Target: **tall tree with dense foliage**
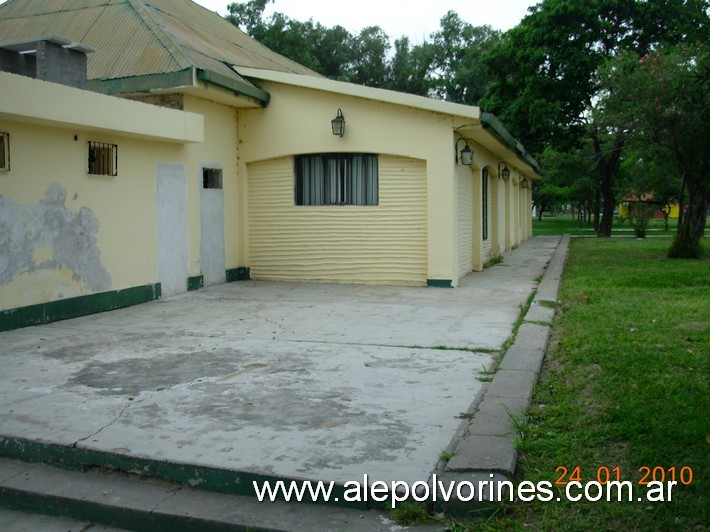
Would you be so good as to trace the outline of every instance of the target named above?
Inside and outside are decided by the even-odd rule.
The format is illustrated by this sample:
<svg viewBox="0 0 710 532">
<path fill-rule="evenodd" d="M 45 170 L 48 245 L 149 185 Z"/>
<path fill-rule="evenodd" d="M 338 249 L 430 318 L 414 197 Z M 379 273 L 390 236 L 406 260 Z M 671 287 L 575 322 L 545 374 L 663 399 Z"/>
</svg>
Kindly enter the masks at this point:
<svg viewBox="0 0 710 532">
<path fill-rule="evenodd" d="M 441 99 L 469 105 L 477 105 L 485 93 L 492 78 L 481 58 L 498 43 L 502 33 L 487 26 L 476 27 L 465 22 L 453 11 L 449 11 L 440 21 L 440 29 L 431 35 L 432 63 L 432 88 L 434 95 Z"/>
<path fill-rule="evenodd" d="M 615 204 L 614 181 L 618 175 L 623 148 L 628 132 L 626 128 L 620 127 L 612 131 L 590 123 L 591 111 L 598 99 L 601 89 L 597 72 L 604 63 L 624 49 L 640 53 L 662 44 L 682 42 L 691 34 L 706 32 L 707 1 L 698 0 L 542 0 L 517 27 L 506 33 L 503 39 L 484 59 L 490 71 L 497 74 L 481 104 L 500 118 L 517 138 L 533 153 L 541 153 L 547 144 L 563 151 L 579 145 L 583 139 L 590 139 L 596 151 L 596 163 L 603 202 L 603 214 L 599 230 L 600 235 L 609 237 Z"/>
<path fill-rule="evenodd" d="M 420 45 L 410 46 L 410 41 L 408 37 L 404 36 L 394 42 L 395 53 L 390 62 L 389 75 L 386 88 L 397 91 L 429 97 L 431 88 L 430 69 L 432 62 L 433 50 L 430 44 L 426 42 Z"/>
<path fill-rule="evenodd" d="M 611 126 L 628 128 L 636 138 L 654 146 L 660 156 L 673 161 L 679 182 L 680 214 L 677 232 L 669 253 L 669 257 L 698 258 L 701 254 L 701 243 L 710 204 L 710 50 L 705 42 L 658 49 L 641 57 L 631 52 L 622 53 L 602 70 L 602 80 L 607 91 L 600 119 Z M 683 203 L 687 190 L 687 203 Z"/>
<path fill-rule="evenodd" d="M 598 210 L 596 166 L 595 165 L 596 158 L 590 142 L 586 142 L 579 147 L 560 152 L 548 146 L 538 159 L 545 171 L 545 179 L 533 189 L 533 203 L 538 203 L 552 197 L 556 205 L 569 205 L 576 211 L 581 222 L 594 223 L 596 228 L 599 220 L 593 217 Z"/>
<path fill-rule="evenodd" d="M 358 63 L 356 40 L 342 25 L 328 28 L 311 20 L 303 22 L 292 19 L 281 13 L 275 13 L 267 19 L 264 18 L 265 7 L 274 0 L 250 0 L 246 2 L 232 3 L 228 5 L 229 14 L 224 18 L 269 48 L 303 65 L 332 79 L 346 81 L 351 79 Z"/>
<path fill-rule="evenodd" d="M 500 39 L 501 33 L 487 26 L 475 27 L 463 21 L 452 11 L 441 18 L 441 29 L 431 35 L 431 40 L 412 46 L 408 37 L 403 36 L 394 41 L 394 55 L 389 36 L 378 26 L 368 26 L 355 36 L 341 26 L 327 28 L 311 20 L 304 22 L 293 20 L 279 12 L 265 18 L 265 7 L 274 0 L 249 0 L 228 4 L 229 14 L 226 19 L 269 48 L 332 79 L 426 96 L 432 96 L 454 102 L 475 105 L 480 97 L 485 93 L 491 77 L 481 59 Z"/>
<path fill-rule="evenodd" d="M 389 36 L 378 26 L 370 26 L 363 29 L 354 41 L 355 57 L 351 82 L 372 87 L 385 87 L 388 74 L 387 54 L 390 48 Z"/>
</svg>

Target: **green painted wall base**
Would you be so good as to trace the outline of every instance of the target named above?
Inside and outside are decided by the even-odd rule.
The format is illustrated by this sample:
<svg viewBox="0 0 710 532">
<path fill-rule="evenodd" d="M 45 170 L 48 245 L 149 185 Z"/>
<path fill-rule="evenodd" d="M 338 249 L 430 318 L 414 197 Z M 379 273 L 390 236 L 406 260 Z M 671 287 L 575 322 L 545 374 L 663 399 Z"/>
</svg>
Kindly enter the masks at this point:
<svg viewBox="0 0 710 532">
<path fill-rule="evenodd" d="M 197 275 L 199 276 L 188 277 L 187 282 L 187 291 L 194 291 L 200 289 L 204 287 L 204 275 Z"/>
<path fill-rule="evenodd" d="M 449 288 L 453 288 L 453 281 L 449 279 L 427 279 L 427 287 Z"/>
<path fill-rule="evenodd" d="M 227 269 L 226 272 L 226 282 L 245 281 L 251 279 L 250 274 L 250 268 L 246 267 L 237 267 L 239 268 Z"/>
<path fill-rule="evenodd" d="M 134 305 L 159 299 L 161 295 L 161 287 L 159 283 L 113 291 L 105 292 L 44 303 L 12 309 L 0 311 L 0 331 L 15 329 L 58 321 Z"/>
</svg>

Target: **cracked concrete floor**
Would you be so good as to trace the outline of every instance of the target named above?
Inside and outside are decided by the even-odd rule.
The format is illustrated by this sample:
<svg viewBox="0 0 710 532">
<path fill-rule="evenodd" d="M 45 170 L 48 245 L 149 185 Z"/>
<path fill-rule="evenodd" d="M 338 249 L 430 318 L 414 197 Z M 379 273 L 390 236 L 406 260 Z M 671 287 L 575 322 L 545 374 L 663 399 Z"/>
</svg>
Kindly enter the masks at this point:
<svg viewBox="0 0 710 532">
<path fill-rule="evenodd" d="M 481 390 L 480 371 L 490 367 L 494 354 L 510 335 L 513 324 L 555 248 L 558 240 L 536 237 L 505 257 L 504 264 L 467 276 L 457 289 L 414 288 L 255 282 L 222 285 L 144 305 L 0 334 L 0 435 L 149 458 L 279 476 L 343 481 L 360 479 L 367 473 L 371 480 L 425 481 L 459 426 L 458 414 L 465 412 Z"/>
</svg>

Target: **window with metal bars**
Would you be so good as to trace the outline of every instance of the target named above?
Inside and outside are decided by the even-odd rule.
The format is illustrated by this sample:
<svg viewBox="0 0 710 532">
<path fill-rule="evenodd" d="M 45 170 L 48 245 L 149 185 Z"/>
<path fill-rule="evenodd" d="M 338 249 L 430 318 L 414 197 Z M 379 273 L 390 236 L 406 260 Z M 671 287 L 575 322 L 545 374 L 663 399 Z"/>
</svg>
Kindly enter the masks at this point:
<svg viewBox="0 0 710 532">
<path fill-rule="evenodd" d="M 378 206 L 378 156 L 373 154 L 341 154 L 300 155 L 295 158 L 296 173 L 295 194 L 295 204 L 301 206 L 345 205 L 364 206 Z"/>
<path fill-rule="evenodd" d="M 205 167 L 203 170 L 203 189 L 223 189 L 222 169 L 218 168 L 209 168 Z"/>
<path fill-rule="evenodd" d="M 118 171 L 118 146 L 115 144 L 111 144 L 93 141 L 88 141 L 88 173 L 94 175 L 116 176 Z"/>
<path fill-rule="evenodd" d="M 482 237 L 484 241 L 488 239 L 488 180 L 489 182 L 488 173 L 488 169 L 484 168 L 482 171 L 482 230 L 483 232 Z"/>
<path fill-rule="evenodd" d="M 10 169 L 9 137 L 9 133 L 5 132 L 0 132 L 0 170 L 5 171 L 9 171 Z"/>
</svg>

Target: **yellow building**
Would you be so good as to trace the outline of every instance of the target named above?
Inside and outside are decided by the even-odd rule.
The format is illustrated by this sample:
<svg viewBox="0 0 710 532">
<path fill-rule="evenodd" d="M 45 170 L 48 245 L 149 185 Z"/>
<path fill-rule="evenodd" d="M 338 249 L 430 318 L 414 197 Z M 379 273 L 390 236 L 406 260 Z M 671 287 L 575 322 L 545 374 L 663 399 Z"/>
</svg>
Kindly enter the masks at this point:
<svg viewBox="0 0 710 532">
<path fill-rule="evenodd" d="M 531 236 L 531 185 L 540 176 L 536 163 L 494 117 L 478 108 L 329 80 L 263 47 L 217 15 L 187 0 L 66 1 L 60 5 L 34 0 L 10 0 L 0 6 L 0 146 L 0 330 L 124 306 L 227 281 L 246 279 L 450 286 Z"/>
</svg>

